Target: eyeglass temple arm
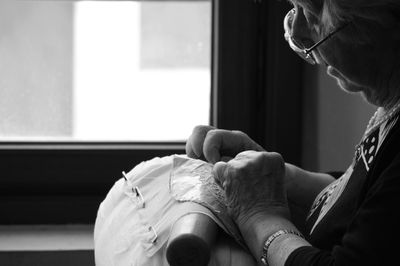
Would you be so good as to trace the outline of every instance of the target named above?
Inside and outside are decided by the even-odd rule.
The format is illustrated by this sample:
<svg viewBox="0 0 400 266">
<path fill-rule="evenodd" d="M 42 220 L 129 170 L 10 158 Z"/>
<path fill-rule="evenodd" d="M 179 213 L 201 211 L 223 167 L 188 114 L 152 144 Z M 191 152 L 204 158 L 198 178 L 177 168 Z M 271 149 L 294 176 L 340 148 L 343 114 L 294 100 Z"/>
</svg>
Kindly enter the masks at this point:
<svg viewBox="0 0 400 266">
<path fill-rule="evenodd" d="M 336 33 L 346 27 L 350 23 L 347 23 L 330 32 L 327 36 L 316 43 L 309 48 L 305 49 L 304 50 L 305 54 L 308 55 L 315 49 L 324 42 L 329 39 Z"/>
</svg>

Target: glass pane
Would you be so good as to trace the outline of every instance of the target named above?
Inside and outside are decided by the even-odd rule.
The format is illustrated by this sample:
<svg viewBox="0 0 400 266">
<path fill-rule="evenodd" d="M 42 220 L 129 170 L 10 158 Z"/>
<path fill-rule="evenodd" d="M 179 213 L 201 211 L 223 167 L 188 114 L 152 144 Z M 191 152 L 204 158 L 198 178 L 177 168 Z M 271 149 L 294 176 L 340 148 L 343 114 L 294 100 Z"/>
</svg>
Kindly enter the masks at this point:
<svg viewBox="0 0 400 266">
<path fill-rule="evenodd" d="M 121 1 L 31 1 L 0 1 L 0 133 L 0 140 L 115 141 L 170 141 L 183 140 L 188 137 L 193 127 L 198 124 L 209 124 L 210 108 L 211 1 L 151 1 L 147 2 Z"/>
</svg>

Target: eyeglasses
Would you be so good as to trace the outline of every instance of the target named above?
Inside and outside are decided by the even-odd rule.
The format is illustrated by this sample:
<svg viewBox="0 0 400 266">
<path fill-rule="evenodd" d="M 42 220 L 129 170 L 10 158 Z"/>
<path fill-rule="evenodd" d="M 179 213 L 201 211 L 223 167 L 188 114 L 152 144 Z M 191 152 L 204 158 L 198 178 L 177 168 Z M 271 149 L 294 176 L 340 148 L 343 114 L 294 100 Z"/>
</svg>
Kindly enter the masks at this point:
<svg viewBox="0 0 400 266">
<path fill-rule="evenodd" d="M 284 36 L 289 45 L 293 51 L 294 51 L 302 58 L 307 62 L 311 64 L 316 64 L 316 60 L 312 52 L 314 50 L 323 43 L 330 38 L 336 33 L 348 25 L 348 23 L 341 26 L 335 29 L 322 39 L 310 47 L 306 48 L 294 39 L 292 35 L 291 30 L 296 10 L 293 7 L 286 15 L 284 19 L 284 29 L 285 31 Z"/>
</svg>

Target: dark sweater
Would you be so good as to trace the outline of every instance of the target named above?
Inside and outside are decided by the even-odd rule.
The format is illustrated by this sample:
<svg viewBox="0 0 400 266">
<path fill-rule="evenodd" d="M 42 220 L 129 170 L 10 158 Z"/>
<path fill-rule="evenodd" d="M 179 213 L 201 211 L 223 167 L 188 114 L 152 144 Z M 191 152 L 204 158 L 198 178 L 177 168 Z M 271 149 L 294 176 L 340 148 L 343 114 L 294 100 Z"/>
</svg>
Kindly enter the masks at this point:
<svg viewBox="0 0 400 266">
<path fill-rule="evenodd" d="M 307 221 L 307 229 L 309 233 L 307 240 L 314 246 L 298 248 L 291 254 L 286 262 L 285 266 L 316 265 L 400 265 L 397 261 L 400 249 L 400 122 L 397 115 L 375 131 L 365 139 L 356 154 L 354 163 L 344 175 L 329 186 L 317 197 Z"/>
</svg>

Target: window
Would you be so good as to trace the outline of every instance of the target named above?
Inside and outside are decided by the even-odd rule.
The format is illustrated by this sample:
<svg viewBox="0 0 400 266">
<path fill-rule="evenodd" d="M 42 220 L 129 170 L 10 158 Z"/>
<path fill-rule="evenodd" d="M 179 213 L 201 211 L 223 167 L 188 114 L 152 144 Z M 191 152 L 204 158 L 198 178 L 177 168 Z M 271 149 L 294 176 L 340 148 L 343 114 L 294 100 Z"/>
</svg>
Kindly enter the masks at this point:
<svg viewBox="0 0 400 266">
<path fill-rule="evenodd" d="M 291 121 L 299 117 L 299 103 L 301 63 L 289 50 L 281 37 L 281 16 L 288 9 L 287 4 L 273 1 L 232 0 L 128 1 L 40 1 L 5 1 L 0 3 L 0 29 L 11 37 L 0 39 L 0 72 L 3 78 L 0 82 L 0 161 L 0 196 L 1 224 L 42 223 L 93 223 L 99 203 L 115 181 L 121 177 L 121 171 L 129 170 L 141 161 L 155 157 L 184 152 L 184 140 L 194 125 L 207 123 L 224 128 L 243 130 L 264 146 L 280 151 L 297 160 L 299 155 L 300 127 Z M 133 95 L 129 88 L 142 86 L 151 100 L 157 101 L 150 104 L 140 96 Z M 153 113 L 154 107 L 166 102 L 166 97 L 172 95 L 174 102 Z M 284 142 L 276 136 L 288 136 L 288 132 L 299 132 L 290 142 Z M 97 49 L 117 45 L 112 54 L 106 55 Z M 32 30 L 36 26 L 40 33 L 50 35 L 50 41 L 45 41 Z M 43 63 L 41 56 L 57 61 L 56 66 Z M 199 28 L 189 29 L 188 21 L 201 23 Z M 16 40 L 29 48 L 23 48 L 9 42 Z M 44 13 L 29 13 L 29 8 L 39 9 Z M 41 101 L 37 102 L 37 97 L 28 97 L 33 93 L 39 93 Z M 142 128 L 134 127 L 145 116 Z M 159 84 L 163 84 L 163 90 L 154 91 Z M 115 41 L 125 36 L 131 36 L 125 41 Z M 51 45 L 59 42 L 59 52 Z M 129 108 L 132 101 L 141 106 Z M 126 27 L 139 21 L 141 26 Z M 18 87 L 18 92 L 3 89 Z M 41 53 L 32 52 L 35 47 L 41 49 Z M 61 28 L 54 30 L 55 20 Z M 24 100 L 22 104 L 16 100 L 19 96 Z M 129 70 L 119 70 L 125 64 Z M 114 100 L 114 94 L 124 95 Z M 288 91 L 293 97 L 286 100 Z M 17 51 L 17 58 L 9 51 Z M 19 18 L 12 23 L 13 15 Z M 157 38 L 164 38 L 161 45 Z M 29 30 L 17 32 L 24 27 Z M 173 38 L 167 32 L 175 34 Z M 36 24 L 30 19 L 37 19 Z M 289 72 L 291 79 L 286 78 Z"/>
<path fill-rule="evenodd" d="M 2 70 L 0 140 L 15 141 L 163 141 L 184 141 L 196 124 L 209 124 L 211 79 L 210 75 L 211 19 L 211 1 L 188 1 L 184 2 L 162 1 L 141 2 L 135 1 L 7 1 L 0 3 L 3 21 L 0 25 L 3 36 L 0 66 Z"/>
<path fill-rule="evenodd" d="M 2 223 L 35 223 L 92 222 L 99 203 L 113 183 L 121 176 L 121 171 L 127 171 L 141 161 L 157 156 L 184 152 L 184 141 L 196 124 L 210 124 L 211 62 L 211 1 L 77 1 L 25 0 L 0 2 L 0 68 L 1 72 L 0 91 L 0 157 L 5 163 L 0 165 L 2 175 L 0 179 Z"/>
</svg>

